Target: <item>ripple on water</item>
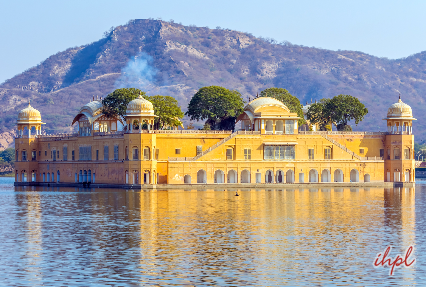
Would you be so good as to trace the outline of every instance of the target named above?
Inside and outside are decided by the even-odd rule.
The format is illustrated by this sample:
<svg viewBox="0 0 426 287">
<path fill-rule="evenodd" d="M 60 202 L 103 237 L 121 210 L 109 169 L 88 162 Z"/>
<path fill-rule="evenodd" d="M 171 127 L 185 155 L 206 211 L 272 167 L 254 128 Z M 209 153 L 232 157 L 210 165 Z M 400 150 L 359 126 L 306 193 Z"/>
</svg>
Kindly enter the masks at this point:
<svg viewBox="0 0 426 287">
<path fill-rule="evenodd" d="M 420 263 L 411 268 L 399 268 L 393 277 L 388 276 L 389 269 L 373 268 L 373 259 L 389 245 L 394 246 L 394 255 L 414 244 L 417 261 L 423 262 L 425 245 L 423 233 L 425 221 L 424 193 L 426 185 L 419 185 L 414 189 L 383 189 L 378 188 L 360 189 L 242 190 L 239 198 L 229 191 L 174 191 L 143 192 L 94 189 L 90 191 L 80 191 L 73 188 L 28 188 L 15 191 L 12 180 L 0 180 L 0 253 L 1 285 L 10 286 L 77 285 L 125 285 L 130 282 L 136 285 L 265 285 L 359 285 L 424 284 L 424 269 Z"/>
</svg>

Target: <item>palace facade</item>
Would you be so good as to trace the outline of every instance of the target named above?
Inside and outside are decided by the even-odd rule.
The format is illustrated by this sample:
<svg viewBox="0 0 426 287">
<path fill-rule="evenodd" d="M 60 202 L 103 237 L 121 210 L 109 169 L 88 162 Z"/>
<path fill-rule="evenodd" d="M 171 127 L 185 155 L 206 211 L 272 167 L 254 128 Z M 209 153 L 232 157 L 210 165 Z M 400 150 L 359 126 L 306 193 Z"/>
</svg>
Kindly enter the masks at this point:
<svg viewBox="0 0 426 287">
<path fill-rule="evenodd" d="M 163 130 L 153 130 L 155 114 L 152 104 L 140 96 L 128 104 L 125 118 L 109 118 L 102 114 L 102 103 L 96 99 L 82 107 L 72 123 L 79 126 L 77 134 L 42 135 L 41 128 L 43 124 L 40 112 L 29 105 L 19 113 L 17 124 L 18 135 L 15 139 L 16 157 L 16 185 L 40 185 L 55 183 L 67 185 L 100 184 L 114 185 L 201 184 L 227 183 L 232 184 L 312 183 L 357 182 L 415 182 L 414 141 L 412 126 L 413 117 L 411 107 L 400 100 L 389 108 L 386 119 L 387 132 L 341 132 L 299 131 L 297 114 L 293 113 L 281 102 L 273 98 L 265 97 L 256 98 L 246 105 L 243 113 L 237 119 L 239 131 Z"/>
</svg>

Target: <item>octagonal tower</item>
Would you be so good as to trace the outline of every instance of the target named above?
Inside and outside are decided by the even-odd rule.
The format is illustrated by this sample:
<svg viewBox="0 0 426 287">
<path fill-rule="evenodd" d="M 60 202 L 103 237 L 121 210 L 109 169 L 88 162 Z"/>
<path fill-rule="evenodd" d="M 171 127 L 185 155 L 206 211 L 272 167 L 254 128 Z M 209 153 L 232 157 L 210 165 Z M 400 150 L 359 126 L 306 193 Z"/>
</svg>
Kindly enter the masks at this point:
<svg viewBox="0 0 426 287">
<path fill-rule="evenodd" d="M 412 114 L 412 110 L 410 106 L 402 102 L 400 96 L 398 102 L 391 105 L 388 111 L 386 120 L 387 122 L 387 133 L 385 142 L 384 159 L 385 164 L 384 171 L 384 181 L 389 182 L 415 182 L 415 171 L 414 148 L 414 137 L 412 127 L 412 123 L 415 119 Z"/>
</svg>

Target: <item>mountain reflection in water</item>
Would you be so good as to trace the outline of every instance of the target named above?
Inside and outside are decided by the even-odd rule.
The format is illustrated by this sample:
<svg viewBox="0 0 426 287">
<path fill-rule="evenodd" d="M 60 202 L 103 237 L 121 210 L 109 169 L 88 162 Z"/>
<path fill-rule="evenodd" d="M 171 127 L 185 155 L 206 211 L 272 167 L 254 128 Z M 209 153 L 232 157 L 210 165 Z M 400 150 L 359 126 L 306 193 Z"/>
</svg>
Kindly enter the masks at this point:
<svg viewBox="0 0 426 287">
<path fill-rule="evenodd" d="M 118 285 L 128 283 L 136 285 L 289 285 L 326 284 L 361 285 L 424 284 L 424 232 L 425 202 L 423 193 L 426 189 L 426 185 L 417 185 L 415 189 L 351 188 L 239 190 L 240 197 L 235 197 L 235 191 L 212 190 L 200 191 L 147 191 L 59 188 L 13 188 L 0 180 L 0 213 L 2 219 L 0 223 L 0 267 L 2 271 L 1 285 L 13 286 L 72 285 Z M 373 268 L 373 260 L 389 245 L 393 245 L 392 258 L 412 244 L 417 263 L 409 268 L 397 268 L 393 277 L 389 277 L 389 268 Z"/>
</svg>

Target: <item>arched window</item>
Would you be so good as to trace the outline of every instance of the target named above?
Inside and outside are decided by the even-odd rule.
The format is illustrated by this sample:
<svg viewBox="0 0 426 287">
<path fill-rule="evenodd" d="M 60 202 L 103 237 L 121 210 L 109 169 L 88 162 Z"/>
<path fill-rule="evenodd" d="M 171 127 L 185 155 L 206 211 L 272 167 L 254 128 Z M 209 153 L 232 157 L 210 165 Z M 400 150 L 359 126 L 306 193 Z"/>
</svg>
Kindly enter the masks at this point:
<svg viewBox="0 0 426 287">
<path fill-rule="evenodd" d="M 145 147 L 144 150 L 144 160 L 150 160 L 150 149 L 149 147 Z"/>
<path fill-rule="evenodd" d="M 229 170 L 228 173 L 227 178 L 227 182 L 230 183 L 237 183 L 237 172 L 234 170 Z"/>
<path fill-rule="evenodd" d="M 274 181 L 274 174 L 272 170 L 267 170 L 265 174 L 265 183 L 273 183 Z"/>
<path fill-rule="evenodd" d="M 241 183 L 250 183 L 250 172 L 247 170 L 243 170 L 241 173 Z"/>
<path fill-rule="evenodd" d="M 184 178 L 184 183 L 187 184 L 191 184 L 191 176 L 189 175 L 185 175 Z"/>
<path fill-rule="evenodd" d="M 330 170 L 326 169 L 324 169 L 321 174 L 321 182 L 330 182 L 331 179 Z"/>
<path fill-rule="evenodd" d="M 350 178 L 351 182 L 359 182 L 359 174 L 358 170 L 354 169 L 352 169 L 350 173 Z"/>
<path fill-rule="evenodd" d="M 207 178 L 206 171 L 201 169 L 201 171 L 200 169 L 197 173 L 197 183 L 206 183 L 207 180 L 205 179 Z"/>
<path fill-rule="evenodd" d="M 343 174 L 342 170 L 338 169 L 337 168 L 334 172 L 334 182 L 343 182 Z"/>
<path fill-rule="evenodd" d="M 276 179 L 274 180 L 278 183 L 284 183 L 284 172 L 282 170 L 278 170 L 276 174 Z"/>
<path fill-rule="evenodd" d="M 365 174 L 364 177 L 364 182 L 370 182 L 370 175 L 369 174 Z"/>
<path fill-rule="evenodd" d="M 214 176 L 214 182 L 217 183 L 224 183 L 224 172 L 221 170 L 216 170 Z"/>
<path fill-rule="evenodd" d="M 133 156 L 133 160 L 139 160 L 139 151 L 137 147 L 133 147 L 133 152 L 132 150 Z"/>
<path fill-rule="evenodd" d="M 292 170 L 288 170 L 286 173 L 286 183 L 294 183 L 294 171 Z"/>
<path fill-rule="evenodd" d="M 309 173 L 309 182 L 318 182 L 318 171 L 314 169 L 311 169 Z"/>
</svg>

